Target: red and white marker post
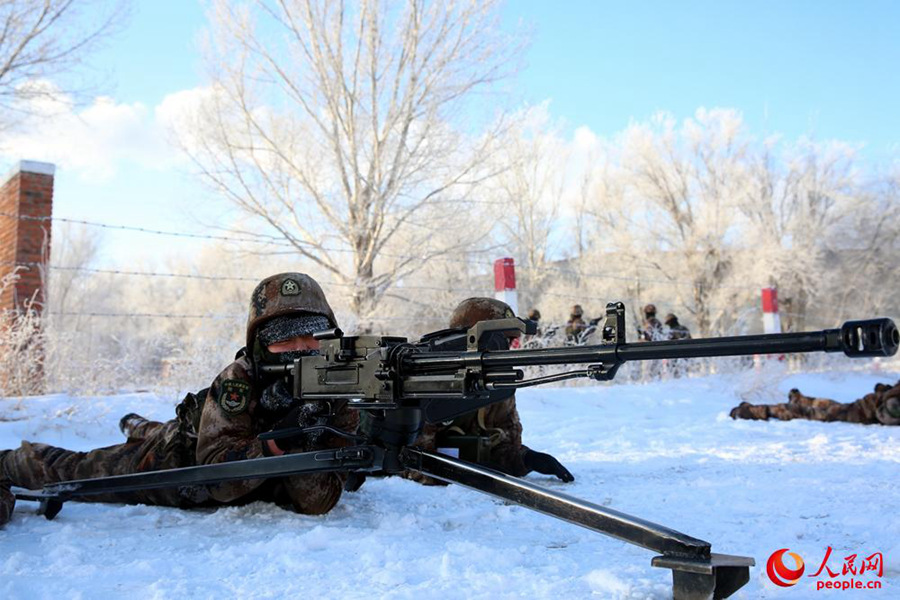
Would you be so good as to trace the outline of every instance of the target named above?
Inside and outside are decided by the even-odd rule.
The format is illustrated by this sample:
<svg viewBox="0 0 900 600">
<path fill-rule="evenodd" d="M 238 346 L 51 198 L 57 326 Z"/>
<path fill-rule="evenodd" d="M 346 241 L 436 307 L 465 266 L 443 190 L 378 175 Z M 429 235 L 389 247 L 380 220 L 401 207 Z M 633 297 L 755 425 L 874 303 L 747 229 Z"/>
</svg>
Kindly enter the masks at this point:
<svg viewBox="0 0 900 600">
<path fill-rule="evenodd" d="M 515 314 L 519 314 L 516 286 L 514 258 L 501 258 L 494 261 L 495 291 L 495 298 L 504 302 L 509 305 Z"/>
<path fill-rule="evenodd" d="M 778 310 L 777 289 L 771 287 L 762 289 L 762 297 L 763 319 L 764 331 L 766 334 L 775 333 L 782 333 L 780 318 Z"/>
<path fill-rule="evenodd" d="M 771 287 L 762 289 L 762 299 L 763 317 L 764 333 L 768 334 L 775 333 L 782 333 L 780 317 L 778 310 L 777 292 L 776 288 Z M 756 369 L 761 368 L 761 359 L 764 358 L 757 355 L 754 357 Z M 780 361 L 785 360 L 785 355 L 780 355 L 776 357 Z"/>
</svg>

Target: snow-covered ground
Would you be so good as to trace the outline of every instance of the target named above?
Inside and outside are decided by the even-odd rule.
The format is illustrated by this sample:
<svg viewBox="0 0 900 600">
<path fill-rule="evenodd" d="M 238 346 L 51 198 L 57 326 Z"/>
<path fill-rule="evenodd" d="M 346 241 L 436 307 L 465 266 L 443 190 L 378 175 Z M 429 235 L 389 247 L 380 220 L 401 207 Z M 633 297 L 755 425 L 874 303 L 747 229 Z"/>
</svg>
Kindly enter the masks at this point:
<svg viewBox="0 0 900 600">
<path fill-rule="evenodd" d="M 197 512 L 155 507 L 68 503 L 54 522 L 34 515 L 35 504 L 19 502 L 13 520 L 0 534 L 0 598 L 364 598 L 669 598 L 671 572 L 650 567 L 652 553 L 466 489 L 425 487 L 394 478 L 370 481 L 357 493 L 345 495 L 336 509 L 324 517 L 302 517 L 265 504 Z M 848 402 L 871 390 L 876 381 L 896 382 L 897 373 L 832 373 L 789 376 L 766 388 L 754 388 L 752 377 L 720 376 L 645 384 L 527 390 L 518 396 L 528 446 L 555 454 L 578 478 L 569 486 L 539 475 L 529 480 L 675 528 L 713 543 L 713 551 L 754 556 L 758 562 L 737 598 L 900 597 L 900 428 L 807 422 L 734 422 L 727 415 L 742 390 L 780 402 L 791 387 Z M 170 418 L 175 398 L 135 394 L 100 398 L 49 397 L 0 401 L 0 448 L 16 447 L 22 438 L 80 449 L 121 442 L 117 418 L 133 410 L 158 419 Z M 813 577 L 785 590 L 772 585 L 765 574 L 765 561 L 774 550 L 788 547 L 806 560 L 807 575 L 817 570 L 828 545 L 835 549 L 828 565 L 840 571 L 844 555 L 883 552 L 885 565 L 882 591 L 815 591 Z"/>
</svg>

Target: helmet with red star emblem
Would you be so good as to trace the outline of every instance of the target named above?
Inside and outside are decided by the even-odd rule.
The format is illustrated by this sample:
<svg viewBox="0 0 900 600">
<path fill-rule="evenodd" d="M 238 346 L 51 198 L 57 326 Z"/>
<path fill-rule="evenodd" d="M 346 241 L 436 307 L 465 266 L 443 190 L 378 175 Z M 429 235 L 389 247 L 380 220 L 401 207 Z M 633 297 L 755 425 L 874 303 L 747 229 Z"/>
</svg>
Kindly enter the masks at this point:
<svg viewBox="0 0 900 600">
<path fill-rule="evenodd" d="M 326 318 L 332 327 L 336 327 L 337 323 L 333 312 L 320 285 L 311 277 L 301 273 L 289 272 L 270 276 L 260 282 L 252 292 L 247 330 L 247 348 L 252 349 L 257 332 L 261 325 L 277 317 L 286 316 L 303 316 L 316 315 Z"/>
</svg>

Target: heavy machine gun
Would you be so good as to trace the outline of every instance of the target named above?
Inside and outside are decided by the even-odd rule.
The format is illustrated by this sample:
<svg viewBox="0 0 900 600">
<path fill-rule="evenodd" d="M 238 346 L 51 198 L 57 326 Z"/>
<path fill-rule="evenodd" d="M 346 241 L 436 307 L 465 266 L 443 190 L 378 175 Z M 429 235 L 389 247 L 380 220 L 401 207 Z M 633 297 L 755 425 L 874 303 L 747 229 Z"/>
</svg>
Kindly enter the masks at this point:
<svg viewBox="0 0 900 600">
<path fill-rule="evenodd" d="M 534 323 L 515 318 L 480 322 L 468 330 L 442 330 L 411 344 L 406 338 L 379 336 L 344 336 L 338 328 L 318 333 L 320 355 L 300 358 L 288 365 L 257 365 L 261 377 L 286 379 L 296 400 L 340 404 L 361 411 L 358 432 L 330 431 L 351 441 L 346 447 L 271 457 L 52 484 L 37 492 L 20 492 L 18 498 L 41 501 L 41 513 L 52 519 L 66 501 L 89 495 L 164 487 L 213 484 L 229 480 L 267 478 L 326 471 L 347 471 L 388 474 L 411 470 L 451 483 L 456 483 L 654 551 L 651 565 L 673 570 L 673 595 L 676 600 L 725 598 L 748 582 L 754 558 L 711 553 L 711 544 L 663 526 L 542 487 L 522 479 L 439 453 L 427 452 L 412 445 L 425 423 L 440 423 L 510 397 L 517 389 L 575 378 L 612 380 L 620 366 L 628 361 L 804 352 L 841 352 L 850 357 L 893 356 L 899 348 L 900 334 L 890 318 L 847 322 L 839 329 L 810 332 L 635 343 L 626 343 L 624 305 L 611 302 L 599 330 L 599 345 L 505 351 L 497 336 L 534 332 Z M 586 365 L 578 369 L 526 379 L 523 366 Z M 332 428 L 325 424 L 299 430 L 279 430 L 260 435 L 263 440 Z"/>
</svg>

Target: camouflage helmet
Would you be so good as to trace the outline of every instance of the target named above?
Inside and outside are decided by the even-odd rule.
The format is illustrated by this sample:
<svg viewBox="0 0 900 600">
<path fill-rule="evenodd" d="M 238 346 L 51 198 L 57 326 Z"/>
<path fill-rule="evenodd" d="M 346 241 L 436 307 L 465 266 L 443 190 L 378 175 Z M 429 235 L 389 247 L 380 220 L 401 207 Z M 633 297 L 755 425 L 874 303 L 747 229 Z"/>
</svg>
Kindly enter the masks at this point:
<svg viewBox="0 0 900 600">
<path fill-rule="evenodd" d="M 572 307 L 571 312 L 571 316 L 575 317 L 579 317 L 583 316 L 583 310 L 580 304 L 577 304 Z"/>
<path fill-rule="evenodd" d="M 469 328 L 479 321 L 509 318 L 516 317 L 510 306 L 500 300 L 484 297 L 473 297 L 463 301 L 456 307 L 451 315 L 449 328 Z"/>
<path fill-rule="evenodd" d="M 653 304 L 647 304 L 643 309 L 644 314 L 646 317 L 655 316 L 657 312 L 657 307 Z"/>
<path fill-rule="evenodd" d="M 670 313 L 665 316 L 664 322 L 667 326 L 668 325 L 678 324 L 678 319 L 676 315 L 672 313 Z"/>
<path fill-rule="evenodd" d="M 258 284 L 251 295 L 247 332 L 247 349 L 253 348 L 254 340 L 259 327 L 266 322 L 276 317 L 290 315 L 318 315 L 327 318 L 332 327 L 337 326 L 335 317 L 322 289 L 316 281 L 307 274 L 288 272 L 267 277 Z"/>
</svg>

